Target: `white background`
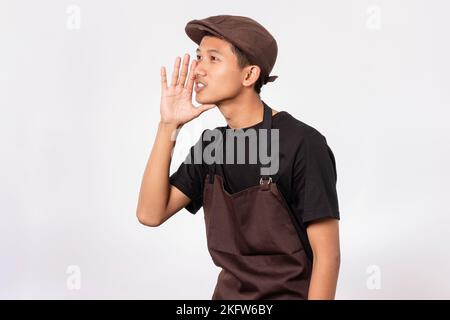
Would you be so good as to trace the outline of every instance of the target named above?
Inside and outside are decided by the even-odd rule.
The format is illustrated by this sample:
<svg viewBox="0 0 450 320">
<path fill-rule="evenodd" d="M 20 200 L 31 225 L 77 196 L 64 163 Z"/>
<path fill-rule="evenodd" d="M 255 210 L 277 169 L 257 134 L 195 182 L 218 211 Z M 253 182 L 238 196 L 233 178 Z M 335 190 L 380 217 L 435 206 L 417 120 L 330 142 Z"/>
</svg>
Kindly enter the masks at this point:
<svg viewBox="0 0 450 320">
<path fill-rule="evenodd" d="M 207 250 L 202 209 L 195 216 L 183 209 L 157 229 L 139 225 L 135 212 L 142 174 L 153 144 L 159 117 L 160 67 L 164 65 L 171 74 L 175 57 L 188 53 L 194 58 L 196 45 L 185 35 L 184 28 L 189 20 L 220 14 L 249 15 L 265 26 L 277 39 L 279 52 L 272 74 L 280 77 L 262 89 L 262 99 L 276 110 L 283 110 L 321 131 L 337 158 L 342 260 L 336 299 L 450 299 L 449 210 L 450 136 L 447 126 L 450 102 L 450 67 L 449 56 L 450 4 L 446 1 L 322 1 L 124 1 L 0 1 L 0 141 L 1 151 L 0 184 L 0 299 L 210 299 L 219 270 L 213 264 Z M 188 150 L 204 129 L 227 124 L 218 109 L 212 109 L 184 127 L 179 136 L 172 161 L 171 172 L 183 161 Z"/>
</svg>

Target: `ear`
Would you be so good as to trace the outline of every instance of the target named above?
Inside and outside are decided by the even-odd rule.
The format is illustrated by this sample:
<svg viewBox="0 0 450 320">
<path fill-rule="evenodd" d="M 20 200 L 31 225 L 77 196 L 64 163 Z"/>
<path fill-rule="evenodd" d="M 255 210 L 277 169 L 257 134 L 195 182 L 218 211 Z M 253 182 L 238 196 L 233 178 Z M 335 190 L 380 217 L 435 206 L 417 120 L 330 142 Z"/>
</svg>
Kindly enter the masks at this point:
<svg viewBox="0 0 450 320">
<path fill-rule="evenodd" d="M 258 79 L 260 75 L 261 71 L 260 67 L 256 65 L 250 65 L 245 68 L 244 75 L 243 85 L 246 86 L 250 86 L 254 84 Z"/>
</svg>

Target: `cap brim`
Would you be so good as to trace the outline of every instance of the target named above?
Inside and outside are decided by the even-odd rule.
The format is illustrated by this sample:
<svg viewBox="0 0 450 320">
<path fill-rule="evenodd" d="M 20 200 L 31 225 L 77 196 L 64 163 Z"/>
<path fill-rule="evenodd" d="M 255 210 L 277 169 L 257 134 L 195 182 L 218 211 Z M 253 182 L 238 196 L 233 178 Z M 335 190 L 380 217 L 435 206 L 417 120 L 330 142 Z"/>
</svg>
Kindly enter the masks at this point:
<svg viewBox="0 0 450 320">
<path fill-rule="evenodd" d="M 206 24 L 197 20 L 195 20 L 188 23 L 185 28 L 185 31 L 189 38 L 193 41 L 199 45 L 200 44 L 202 39 L 207 32 L 219 37 L 224 37 L 221 35 L 215 30 Z"/>
</svg>

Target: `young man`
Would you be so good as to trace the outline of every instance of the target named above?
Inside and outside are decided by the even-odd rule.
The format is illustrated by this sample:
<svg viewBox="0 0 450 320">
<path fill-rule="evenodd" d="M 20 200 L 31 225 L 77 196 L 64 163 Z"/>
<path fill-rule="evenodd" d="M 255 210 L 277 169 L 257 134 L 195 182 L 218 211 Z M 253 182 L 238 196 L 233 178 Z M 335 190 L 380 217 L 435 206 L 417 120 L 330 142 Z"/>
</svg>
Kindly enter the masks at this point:
<svg viewBox="0 0 450 320">
<path fill-rule="evenodd" d="M 183 208 L 194 214 L 203 206 L 205 219 L 208 248 L 215 265 L 222 267 L 212 299 L 334 299 L 340 264 L 339 230 L 338 226 L 339 214 L 336 186 L 337 175 L 334 156 L 323 135 L 312 127 L 298 120 L 287 112 L 273 110 L 259 97 L 261 86 L 275 80 L 278 76 L 269 76 L 277 57 L 277 45 L 275 40 L 263 26 L 248 17 L 221 15 L 190 21 L 185 28 L 187 35 L 198 44 L 197 57 L 189 67 L 189 55 L 185 54 L 180 74 L 181 59 L 177 56 L 169 87 L 165 67 L 161 68 L 162 92 L 160 110 L 161 117 L 155 142 L 143 176 L 137 210 L 138 219 L 142 224 L 154 227 L 161 224 Z M 224 117 L 228 125 L 204 131 L 176 172 L 169 177 L 172 148 L 176 145 L 173 136 L 184 124 L 196 118 L 202 113 L 217 106 Z M 234 135 L 237 131 L 249 138 L 255 133 L 257 138 L 239 150 L 241 154 L 234 154 Z M 196 158 L 199 154 L 204 157 L 212 142 L 223 147 L 214 150 L 214 161 Z M 255 146 L 259 146 L 260 160 L 250 161 Z M 196 102 L 202 103 L 199 107 L 194 107 L 191 99 L 195 82 Z M 269 162 L 277 164 L 266 170 L 262 170 Z"/>
</svg>

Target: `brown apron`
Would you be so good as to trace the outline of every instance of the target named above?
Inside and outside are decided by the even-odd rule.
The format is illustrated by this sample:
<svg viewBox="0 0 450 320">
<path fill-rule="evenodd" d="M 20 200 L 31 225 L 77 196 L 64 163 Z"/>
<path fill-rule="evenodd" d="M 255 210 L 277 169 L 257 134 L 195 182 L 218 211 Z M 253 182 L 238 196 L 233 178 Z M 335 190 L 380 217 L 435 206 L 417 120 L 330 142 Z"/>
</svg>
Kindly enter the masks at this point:
<svg viewBox="0 0 450 320">
<path fill-rule="evenodd" d="M 208 249 L 211 255 L 214 264 L 222 268 L 212 298 L 232 300 L 243 299 L 249 300 L 288 299 L 307 299 L 312 267 L 312 257 L 308 240 L 304 246 L 305 241 L 296 230 L 299 226 L 277 185 L 276 181 L 277 175 L 267 176 L 262 176 L 259 182 L 255 180 L 255 185 L 233 194 L 228 193 L 224 187 L 223 178 L 215 173 L 215 163 L 209 166 L 209 172 L 205 179 L 203 202 Z M 271 129 L 272 109 L 263 102 L 264 106 L 263 128 Z M 270 134 L 267 147 L 270 153 Z M 307 234 L 305 230 L 303 237 Z"/>
</svg>

